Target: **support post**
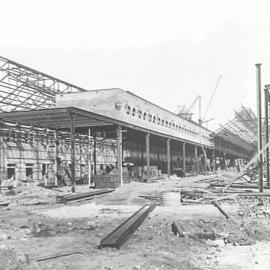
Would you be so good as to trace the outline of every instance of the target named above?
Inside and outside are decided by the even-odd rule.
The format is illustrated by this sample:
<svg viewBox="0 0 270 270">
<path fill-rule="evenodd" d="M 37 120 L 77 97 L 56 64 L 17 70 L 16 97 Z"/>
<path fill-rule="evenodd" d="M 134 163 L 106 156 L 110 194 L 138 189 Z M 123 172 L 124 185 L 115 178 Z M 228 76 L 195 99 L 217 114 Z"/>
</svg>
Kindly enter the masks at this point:
<svg viewBox="0 0 270 270">
<path fill-rule="evenodd" d="M 35 146 L 36 162 L 36 174 L 35 174 L 37 179 L 40 180 L 42 179 L 42 175 L 40 165 L 39 148 L 38 131 L 36 131 L 35 136 L 33 134 L 33 141 Z"/>
<path fill-rule="evenodd" d="M 74 114 L 70 113 L 70 124 L 71 142 L 71 169 L 72 183 L 72 187 L 71 191 L 74 192 L 75 192 L 75 127 L 74 118 Z"/>
<path fill-rule="evenodd" d="M 91 156 L 91 130 L 89 127 L 88 132 L 88 185 L 90 188 L 91 184 L 91 177 L 92 171 Z"/>
<path fill-rule="evenodd" d="M 186 167 L 186 161 L 185 157 L 186 155 L 186 151 L 185 147 L 186 143 L 184 141 L 182 147 L 183 162 L 182 167 L 183 167 L 182 171 L 183 169 L 183 174 L 185 177 Z"/>
<path fill-rule="evenodd" d="M 168 137 L 167 142 L 167 173 L 169 178 L 171 174 L 171 155 L 170 151 L 171 153 L 170 148 L 170 140 Z"/>
<path fill-rule="evenodd" d="M 4 150 L 3 139 L 0 135 L 0 194 L 2 193 L 1 189 L 2 179 L 4 175 Z"/>
<path fill-rule="evenodd" d="M 197 175 L 198 173 L 198 150 L 197 145 L 194 145 L 194 151 L 195 165 L 195 171 Z"/>
<path fill-rule="evenodd" d="M 80 136 L 79 139 L 79 159 L 80 173 L 80 180 L 82 177 L 82 141 Z"/>
<path fill-rule="evenodd" d="M 146 139 L 146 159 L 147 175 L 147 181 L 150 177 L 150 135 L 148 132 L 145 136 L 147 137 L 145 137 Z"/>
<path fill-rule="evenodd" d="M 269 114 L 268 110 L 269 102 L 269 88 L 270 86 L 265 86 L 265 129 L 266 145 L 269 141 L 269 118 L 268 120 Z M 269 147 L 267 147 L 266 152 L 266 175 L 267 185 L 269 188 L 270 184 L 269 165 Z"/>
<path fill-rule="evenodd" d="M 216 162 L 215 149 L 213 149 L 212 154 L 212 165 L 213 165 L 212 167 L 213 173 L 216 169 Z"/>
<path fill-rule="evenodd" d="M 207 149 L 205 149 L 203 148 L 204 153 L 204 157 L 205 161 L 204 164 L 204 169 L 206 173 L 207 171 L 208 164 L 207 153 Z"/>
<path fill-rule="evenodd" d="M 122 158 L 123 160 L 122 151 L 122 128 L 123 127 L 119 126 L 117 128 L 117 162 L 118 172 L 120 176 L 120 184 L 122 187 L 123 181 L 123 176 L 122 169 L 123 171 L 122 164 Z"/>
<path fill-rule="evenodd" d="M 257 93 L 257 122 L 258 122 L 257 127 L 257 131 L 258 149 L 258 153 L 262 148 L 262 118 L 261 97 L 261 64 L 256 64 L 256 73 Z M 259 158 L 259 191 L 262 192 L 263 192 L 263 167 L 262 169 L 263 158 L 262 153 Z"/>
<path fill-rule="evenodd" d="M 58 172 L 58 168 L 59 162 L 58 164 L 59 158 L 59 145 L 58 136 L 58 132 L 56 129 L 55 134 L 55 150 L 56 148 L 55 153 L 55 186 L 58 186 L 58 177 L 57 179 Z"/>
<path fill-rule="evenodd" d="M 94 135 L 94 142 L 93 147 L 94 145 L 93 154 L 93 164 L 94 162 L 93 166 L 94 165 L 93 169 L 94 171 L 94 175 L 96 175 L 97 168 L 96 167 L 96 135 Z"/>
<path fill-rule="evenodd" d="M 227 155 L 225 151 L 223 154 L 224 165 L 224 169 L 227 170 Z"/>
</svg>

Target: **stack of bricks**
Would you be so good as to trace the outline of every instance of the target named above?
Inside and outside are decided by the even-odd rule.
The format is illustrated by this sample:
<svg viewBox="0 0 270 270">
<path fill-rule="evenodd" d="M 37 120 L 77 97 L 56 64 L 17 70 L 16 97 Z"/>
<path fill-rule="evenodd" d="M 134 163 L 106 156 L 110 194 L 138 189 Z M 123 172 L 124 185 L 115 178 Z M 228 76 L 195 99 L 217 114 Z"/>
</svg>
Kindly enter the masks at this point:
<svg viewBox="0 0 270 270">
<path fill-rule="evenodd" d="M 148 174 L 147 171 L 147 166 L 139 166 L 137 167 L 133 167 L 132 170 L 132 175 L 135 180 L 144 181 L 156 179 L 162 177 L 162 175 L 161 171 L 160 169 L 159 171 L 157 166 L 149 166 Z"/>
<path fill-rule="evenodd" d="M 95 188 L 99 189 L 108 188 L 116 188 L 120 186 L 121 182 L 120 174 L 106 174 L 102 175 L 97 175 L 93 176 L 93 180 L 95 184 Z M 122 173 L 123 177 L 123 183 L 129 183 L 130 181 L 130 176 L 129 172 L 125 172 L 125 171 Z"/>
</svg>

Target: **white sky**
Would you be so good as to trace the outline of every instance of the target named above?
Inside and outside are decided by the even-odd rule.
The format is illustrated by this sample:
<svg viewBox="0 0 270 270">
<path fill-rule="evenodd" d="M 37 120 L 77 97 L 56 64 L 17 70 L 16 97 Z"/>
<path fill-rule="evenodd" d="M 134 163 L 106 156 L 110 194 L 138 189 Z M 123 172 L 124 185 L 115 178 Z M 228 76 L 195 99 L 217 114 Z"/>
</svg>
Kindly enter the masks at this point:
<svg viewBox="0 0 270 270">
<path fill-rule="evenodd" d="M 223 76 L 206 119 L 215 117 L 215 120 L 209 123 L 209 128 L 214 129 L 232 117 L 234 112 L 242 104 L 256 110 L 255 63 L 262 63 L 263 85 L 270 83 L 267 78 L 270 72 L 270 1 L 199 0 L 195 1 L 121 0 L 71 1 L 51 0 L 41 1 L 37 0 L 25 1 L 0 0 L 0 32 L 0 55 L 88 89 L 119 87 L 133 92 L 157 104 L 175 112 L 178 105 L 190 105 L 198 94 L 202 95 L 203 111 L 205 110 L 219 75 Z"/>
</svg>

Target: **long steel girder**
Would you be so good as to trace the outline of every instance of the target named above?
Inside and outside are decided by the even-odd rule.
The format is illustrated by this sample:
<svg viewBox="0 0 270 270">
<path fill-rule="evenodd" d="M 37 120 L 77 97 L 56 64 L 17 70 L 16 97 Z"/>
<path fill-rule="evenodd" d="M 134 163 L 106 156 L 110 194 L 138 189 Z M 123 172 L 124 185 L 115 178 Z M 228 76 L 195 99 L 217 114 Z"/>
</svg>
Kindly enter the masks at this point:
<svg viewBox="0 0 270 270">
<path fill-rule="evenodd" d="M 66 82 L 28 67 L 15 62 L 6 58 L 0 56 L 0 112 L 5 112 L 26 110 L 30 110 L 50 108 L 55 108 L 55 95 L 61 93 L 65 93 L 82 91 L 86 91 L 85 89 Z"/>
</svg>

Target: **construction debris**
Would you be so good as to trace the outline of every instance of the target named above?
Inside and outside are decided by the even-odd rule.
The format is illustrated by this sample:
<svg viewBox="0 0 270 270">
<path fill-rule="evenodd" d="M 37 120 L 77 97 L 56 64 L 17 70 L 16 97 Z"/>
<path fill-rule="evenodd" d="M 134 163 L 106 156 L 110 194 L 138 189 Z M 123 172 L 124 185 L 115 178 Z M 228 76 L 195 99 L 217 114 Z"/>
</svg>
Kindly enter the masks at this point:
<svg viewBox="0 0 270 270">
<path fill-rule="evenodd" d="M 120 248 L 120 246 L 124 244 L 128 239 L 137 229 L 142 223 L 151 211 L 153 211 L 156 206 L 157 205 L 153 204 L 151 205 L 146 205 L 141 208 L 130 217 L 124 222 L 103 239 L 101 241 L 99 248 L 108 247 Z"/>
</svg>

